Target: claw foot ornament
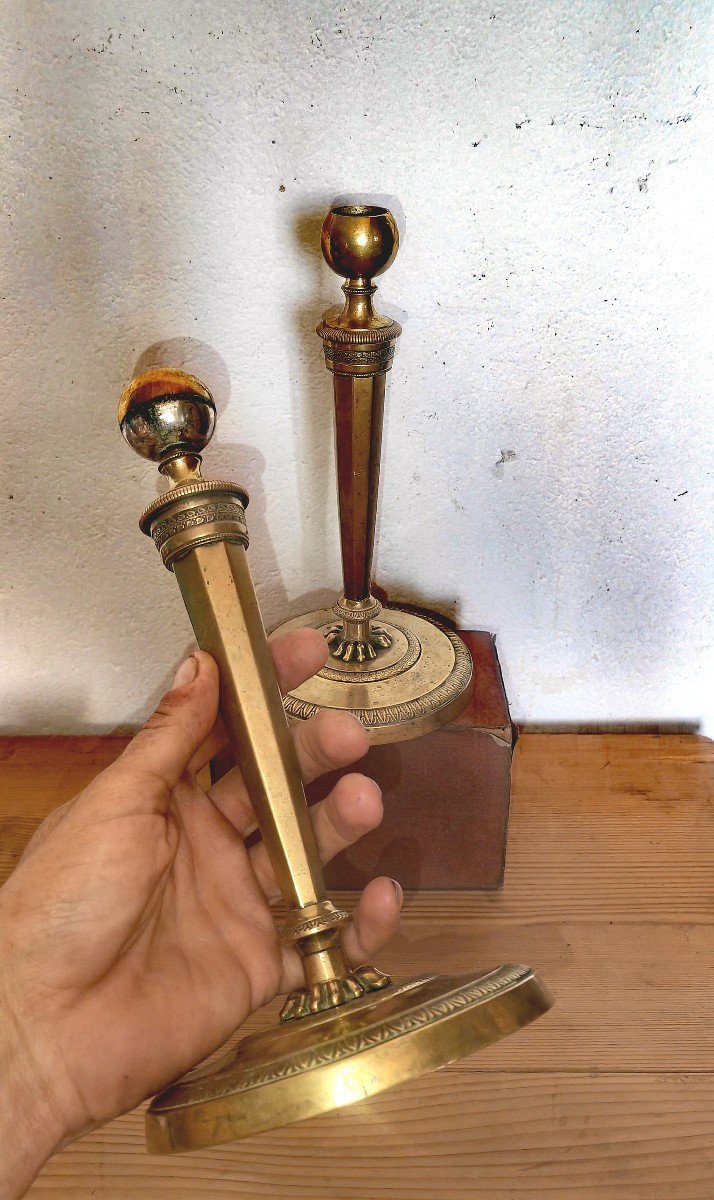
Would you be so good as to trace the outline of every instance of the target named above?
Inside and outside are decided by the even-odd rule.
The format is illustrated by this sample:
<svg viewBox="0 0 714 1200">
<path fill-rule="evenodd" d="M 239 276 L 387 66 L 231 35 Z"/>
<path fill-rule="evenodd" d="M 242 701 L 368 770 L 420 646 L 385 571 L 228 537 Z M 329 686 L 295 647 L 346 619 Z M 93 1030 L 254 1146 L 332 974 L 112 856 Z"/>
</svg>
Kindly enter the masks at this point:
<svg viewBox="0 0 714 1200">
<path fill-rule="evenodd" d="M 389 976 L 369 965 L 353 970 L 347 977 L 322 981 L 310 988 L 301 988 L 290 994 L 280 1013 L 281 1022 L 289 1021 L 337 1007 L 370 992 L 380 990 L 390 985 L 391 981 Z"/>
<path fill-rule="evenodd" d="M 376 659 L 380 650 L 390 648 L 392 644 L 392 638 L 382 626 L 371 625 L 369 629 L 369 638 L 365 640 L 349 640 L 345 635 L 345 629 L 343 624 L 339 624 L 330 629 L 325 636 L 332 657 L 348 662 L 352 661 L 363 662 Z"/>
<path fill-rule="evenodd" d="M 329 630 L 325 636 L 332 657 L 347 662 L 362 662 L 374 660 L 382 650 L 389 649 L 392 644 L 392 638 L 383 627 L 373 623 L 381 611 L 381 604 L 370 595 L 363 600 L 353 601 L 343 596 L 332 609 L 339 622 Z"/>
</svg>

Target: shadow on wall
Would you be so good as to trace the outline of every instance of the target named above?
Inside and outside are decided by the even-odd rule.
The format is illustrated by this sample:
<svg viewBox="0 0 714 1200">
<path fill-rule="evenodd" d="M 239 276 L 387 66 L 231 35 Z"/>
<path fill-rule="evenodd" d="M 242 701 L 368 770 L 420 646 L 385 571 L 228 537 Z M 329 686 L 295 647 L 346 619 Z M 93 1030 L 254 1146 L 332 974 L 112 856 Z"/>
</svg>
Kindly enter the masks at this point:
<svg viewBox="0 0 714 1200">
<path fill-rule="evenodd" d="M 94 732 L 87 718 L 89 707 L 87 690 L 73 690 L 63 681 L 54 687 L 43 686 L 39 691 L 36 682 L 23 693 L 16 692 L 10 696 L 3 694 L 0 715 L 0 736 L 25 736 L 30 729 L 33 737 L 57 729 L 80 729 L 84 733 Z M 95 732 L 107 732 L 102 729 Z"/>
<path fill-rule="evenodd" d="M 271 603 L 282 612 L 287 608 L 287 594 L 277 560 L 267 518 L 267 503 L 262 480 L 266 461 L 258 450 L 248 445 L 225 443 L 221 440 L 221 415 L 229 405 L 231 389 L 230 375 L 224 360 L 213 347 L 197 339 L 183 337 L 155 343 L 142 352 L 134 366 L 134 375 L 153 367 L 172 366 L 193 374 L 208 386 L 215 400 L 218 416 L 215 434 L 204 454 L 204 473 L 206 477 L 233 480 L 245 488 L 249 495 L 248 526 L 251 543 L 251 565 L 259 600 L 269 597 Z M 157 492 L 165 491 L 164 481 L 157 472 L 156 480 Z"/>
<path fill-rule="evenodd" d="M 208 386 L 214 398 L 218 416 L 215 433 L 204 454 L 204 474 L 207 478 L 230 479 L 244 486 L 249 495 L 248 518 L 251 569 L 260 606 L 279 612 L 281 622 L 313 608 L 321 608 L 334 602 L 335 596 L 327 589 L 317 590 L 290 601 L 278 563 L 267 517 L 267 500 L 262 480 L 266 464 L 263 455 L 255 447 L 221 441 L 221 415 L 229 406 L 231 391 L 230 375 L 223 357 L 211 346 L 190 336 L 157 342 L 145 349 L 135 362 L 133 376 L 154 367 L 170 366 L 184 370 L 198 378 Z M 195 647 L 189 642 L 143 710 L 129 716 L 128 720 L 111 732 L 129 732 L 138 727 L 171 684 L 175 668 Z M 157 494 L 166 490 L 165 480 L 157 472 L 155 477 Z"/>
<path fill-rule="evenodd" d="M 328 270 L 322 258 L 320 247 L 321 224 L 330 202 L 326 200 L 298 213 L 293 224 L 294 237 L 309 269 L 309 283 L 306 298 L 295 305 L 291 314 L 292 335 L 289 344 L 289 374 L 294 456 L 299 472 L 299 512 L 293 515 L 300 528 L 298 532 L 310 531 L 312 539 L 310 553 L 316 563 L 328 561 L 335 533 L 323 516 L 330 511 L 335 488 L 332 409 L 321 345 L 315 330 L 329 293 L 325 286 Z M 328 464 L 324 470 L 315 470 L 315 464 Z"/>
<path fill-rule="evenodd" d="M 230 398 L 231 386 L 229 371 L 225 362 L 219 353 L 210 345 L 192 337 L 177 337 L 156 342 L 142 351 L 135 362 L 132 377 L 152 368 L 171 367 L 183 370 L 195 376 L 207 385 L 213 396 L 219 415 L 227 406 Z M 220 424 L 216 436 L 220 439 Z"/>
<path fill-rule="evenodd" d="M 402 241 L 407 228 L 403 207 L 396 197 L 379 193 L 365 193 L 312 198 L 309 206 L 293 217 L 293 237 L 310 271 L 305 297 L 293 308 L 289 379 L 292 393 L 293 452 L 300 476 L 299 499 L 300 511 L 293 516 L 296 537 L 305 539 L 305 555 L 317 564 L 327 561 L 334 551 L 339 535 L 338 523 L 324 518 L 330 512 L 336 484 L 332 450 L 334 431 L 330 373 L 325 370 L 322 346 L 314 331 L 324 308 L 341 302 L 338 280 L 323 261 L 320 241 L 322 222 L 332 204 L 369 204 L 389 207 L 396 217 Z M 335 587 L 323 587 L 323 578 L 315 578 L 316 588 L 292 600 L 281 574 L 267 519 L 267 502 L 262 482 L 266 462 L 258 451 L 250 446 L 222 444 L 220 415 L 230 405 L 231 381 L 226 362 L 212 346 L 192 337 L 180 337 L 154 343 L 139 354 L 133 374 L 158 366 L 172 366 L 188 371 L 204 381 L 214 395 L 219 417 L 213 441 L 206 453 L 206 474 L 237 479 L 250 493 L 248 520 L 251 543 L 251 561 L 258 596 L 268 612 L 282 620 L 334 603 Z M 156 492 L 163 490 L 163 482 L 157 475 Z M 398 311 L 397 318 L 403 322 L 407 315 Z M 327 469 L 315 470 L 320 463 L 328 464 Z"/>
</svg>

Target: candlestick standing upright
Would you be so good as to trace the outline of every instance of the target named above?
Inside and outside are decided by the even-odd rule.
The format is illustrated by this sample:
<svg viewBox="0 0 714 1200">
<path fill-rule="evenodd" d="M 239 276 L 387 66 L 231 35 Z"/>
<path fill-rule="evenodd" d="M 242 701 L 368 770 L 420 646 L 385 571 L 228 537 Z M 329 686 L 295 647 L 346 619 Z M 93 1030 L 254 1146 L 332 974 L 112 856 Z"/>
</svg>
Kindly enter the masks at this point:
<svg viewBox="0 0 714 1200">
<path fill-rule="evenodd" d="M 451 977 L 429 975 L 396 985 L 374 967 L 348 964 L 342 948 L 342 931 L 350 917 L 327 899 L 322 870 L 297 761 L 247 561 L 246 493 L 235 483 L 203 479 L 200 454 L 212 436 L 216 411 L 209 391 L 198 379 L 179 371 L 158 368 L 135 379 L 122 395 L 118 416 L 124 437 L 139 455 L 157 463 L 173 487 L 150 504 L 140 519 L 140 529 L 153 538 L 165 566 L 175 574 L 200 647 L 214 655 L 219 671 L 221 713 L 288 910 L 281 938 L 301 952 L 306 985 L 286 998 L 279 1027 L 245 1038 L 227 1060 L 176 1083 L 153 1101 L 147 1113 L 147 1141 L 152 1153 L 171 1153 L 230 1141 L 350 1104 L 461 1057 L 522 1027 L 550 1007 L 548 995 L 528 967 L 508 966 Z"/>
<path fill-rule="evenodd" d="M 324 670 L 285 697 L 286 712 L 294 720 L 305 720 L 322 708 L 347 709 L 360 718 L 373 743 L 397 741 L 418 736 L 453 719 L 466 705 L 475 687 L 470 652 L 457 634 L 440 622 L 390 605 L 384 611 L 370 590 L 378 493 L 386 375 L 392 365 L 400 324 L 374 310 L 375 279 L 393 263 L 399 244 L 397 226 L 389 209 L 373 206 L 351 205 L 332 207 L 322 227 L 322 253 L 329 266 L 344 279 L 345 304 L 328 310 L 316 330 L 323 343 L 326 365 L 333 377 L 339 517 L 344 591 L 333 608 L 309 613 L 283 624 L 281 631 L 310 625 L 324 634 L 331 654 Z"/>
</svg>

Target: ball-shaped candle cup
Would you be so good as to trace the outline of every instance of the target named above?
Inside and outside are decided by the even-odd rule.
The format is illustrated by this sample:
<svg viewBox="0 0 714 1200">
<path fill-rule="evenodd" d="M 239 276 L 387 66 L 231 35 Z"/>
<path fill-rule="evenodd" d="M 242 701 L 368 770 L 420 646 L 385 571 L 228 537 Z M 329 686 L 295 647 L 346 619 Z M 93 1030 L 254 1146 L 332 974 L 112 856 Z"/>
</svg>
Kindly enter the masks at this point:
<svg viewBox="0 0 714 1200">
<path fill-rule="evenodd" d="M 145 372 L 132 380 L 121 396 L 118 417 L 123 436 L 136 453 L 151 461 L 160 461 L 177 452 L 199 455 L 208 443 L 214 431 L 216 414 L 214 401 L 208 388 L 191 374 L 175 369 L 157 368 Z"/>
<path fill-rule="evenodd" d="M 364 205 L 346 205 L 332 207 L 323 223 L 321 239 L 323 256 L 330 267 L 340 276 L 347 279 L 370 279 L 384 272 L 392 263 L 398 250 L 399 240 L 397 225 L 391 212 L 383 207 Z"/>
</svg>

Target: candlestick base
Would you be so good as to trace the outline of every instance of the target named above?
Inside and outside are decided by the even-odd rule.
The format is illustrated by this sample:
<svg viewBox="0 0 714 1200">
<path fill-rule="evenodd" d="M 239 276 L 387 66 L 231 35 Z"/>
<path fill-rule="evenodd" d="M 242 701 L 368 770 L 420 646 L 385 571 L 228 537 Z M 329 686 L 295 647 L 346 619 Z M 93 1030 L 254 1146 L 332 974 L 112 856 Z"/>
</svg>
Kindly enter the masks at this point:
<svg viewBox="0 0 714 1200">
<path fill-rule="evenodd" d="M 362 721 L 373 744 L 393 742 L 418 737 L 450 721 L 465 707 L 473 692 L 475 683 L 471 655 L 462 640 L 448 628 L 420 615 L 389 607 L 380 612 L 379 625 L 390 640 L 389 648 L 382 650 L 377 659 L 363 661 L 339 659 L 331 655 L 326 666 L 315 676 L 285 697 L 285 711 L 291 720 L 306 720 L 322 708 L 350 711 Z M 327 637 L 335 627 L 334 609 L 324 609 L 305 614 L 282 625 L 277 632 L 284 633 L 298 628 L 313 627 Z"/>
<path fill-rule="evenodd" d="M 549 995 L 529 967 L 504 966 L 492 971 L 459 976 L 428 976 L 408 981 L 352 1002 L 345 1008 L 308 1017 L 242 1039 L 235 1051 L 215 1066 L 197 1070 L 153 1100 L 145 1118 L 149 1152 L 167 1154 L 225 1143 L 340 1108 L 451 1063 L 514 1032 L 540 1016 L 552 1005 Z"/>
</svg>

